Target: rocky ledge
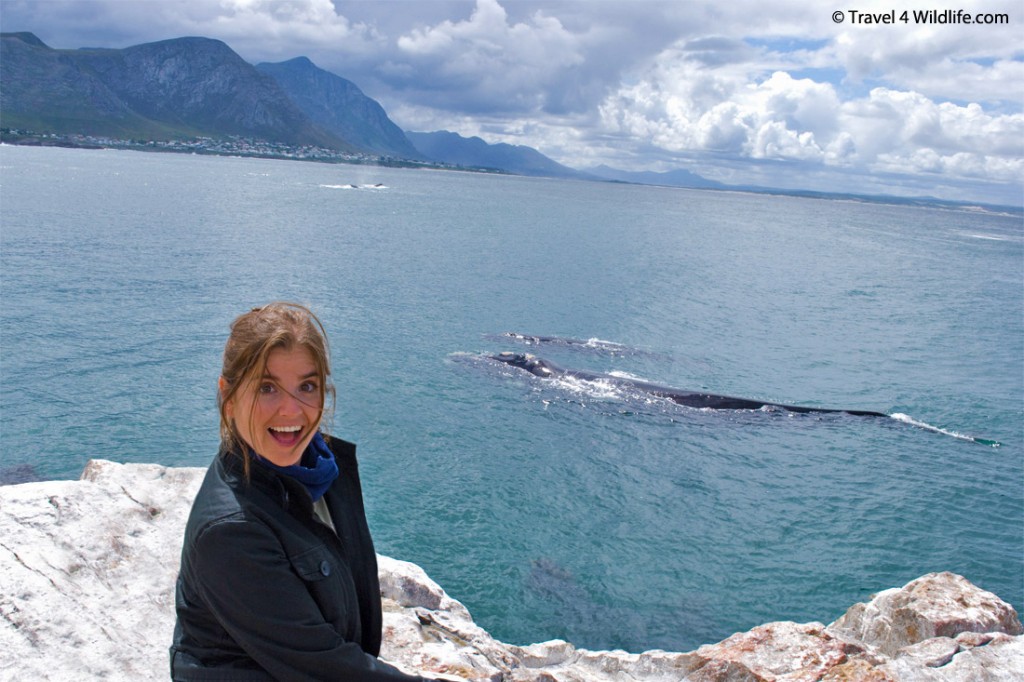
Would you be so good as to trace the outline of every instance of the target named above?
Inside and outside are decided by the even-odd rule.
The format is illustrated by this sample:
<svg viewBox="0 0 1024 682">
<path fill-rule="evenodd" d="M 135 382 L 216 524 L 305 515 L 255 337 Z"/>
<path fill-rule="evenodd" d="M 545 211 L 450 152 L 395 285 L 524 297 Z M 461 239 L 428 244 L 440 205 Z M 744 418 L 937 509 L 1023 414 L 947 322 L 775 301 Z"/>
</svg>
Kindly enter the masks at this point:
<svg viewBox="0 0 1024 682">
<path fill-rule="evenodd" d="M 381 556 L 380 564 L 385 634 L 384 658 L 410 671 L 493 682 L 666 681 L 929 681 L 1024 680 L 1024 630 L 1013 607 L 953 573 L 934 573 L 876 595 L 870 602 L 857 604 L 833 624 L 772 622 L 687 653 L 588 651 L 559 640 L 521 646 L 501 643 L 475 624 L 466 608 L 448 595 L 416 565 Z M 93 460 L 79 480 L 26 483 L 0 488 L 0 678 L 43 680 L 152 680 L 168 678 L 167 650 L 174 621 L 173 590 L 184 523 L 204 470 Z"/>
</svg>

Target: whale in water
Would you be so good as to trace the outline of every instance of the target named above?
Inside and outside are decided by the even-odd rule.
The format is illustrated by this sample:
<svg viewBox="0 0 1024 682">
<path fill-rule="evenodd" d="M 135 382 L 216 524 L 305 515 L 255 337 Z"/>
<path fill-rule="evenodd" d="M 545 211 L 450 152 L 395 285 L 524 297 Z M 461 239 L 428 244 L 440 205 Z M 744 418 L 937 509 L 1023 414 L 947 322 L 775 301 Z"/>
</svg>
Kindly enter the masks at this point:
<svg viewBox="0 0 1024 682">
<path fill-rule="evenodd" d="M 626 378 L 603 373 L 563 368 L 550 361 L 528 353 L 504 352 L 490 357 L 498 361 L 523 370 L 542 378 L 568 377 L 585 381 L 598 381 L 667 399 L 678 404 L 690 407 L 723 410 L 756 410 L 768 407 L 798 413 L 845 413 L 857 416 L 890 417 L 886 413 L 864 410 L 836 409 L 790 405 L 696 391 L 683 390 L 636 379 Z"/>
<path fill-rule="evenodd" d="M 596 339 L 585 340 L 568 337 L 546 336 L 532 335 L 515 332 L 504 332 L 501 336 L 530 344 L 550 344 L 573 345 L 585 346 L 590 345 L 596 345 L 597 341 Z M 620 344 L 612 344 L 612 342 L 600 342 L 603 343 L 618 346 Z"/>
<path fill-rule="evenodd" d="M 622 344 L 597 338 L 581 339 L 569 337 L 533 335 L 509 331 L 498 335 L 487 335 L 494 339 L 501 340 L 509 339 L 531 346 L 547 345 L 564 346 L 576 349 L 614 354 L 647 355 L 645 351 Z"/>
<path fill-rule="evenodd" d="M 556 378 L 563 377 L 621 387 L 636 392 L 663 398 L 684 406 L 720 410 L 759 410 L 763 408 L 782 410 L 798 413 L 844 413 L 856 416 L 873 417 L 884 417 L 931 432 L 992 447 L 1000 447 L 1001 443 L 997 440 L 974 436 L 957 431 L 929 424 L 901 413 L 888 414 L 866 410 L 838 409 L 791 405 L 709 393 L 700 391 L 687 391 L 640 380 L 591 371 L 565 369 L 550 361 L 528 353 L 503 352 L 496 355 L 486 355 L 491 359 L 521 369 L 541 378 Z"/>
</svg>

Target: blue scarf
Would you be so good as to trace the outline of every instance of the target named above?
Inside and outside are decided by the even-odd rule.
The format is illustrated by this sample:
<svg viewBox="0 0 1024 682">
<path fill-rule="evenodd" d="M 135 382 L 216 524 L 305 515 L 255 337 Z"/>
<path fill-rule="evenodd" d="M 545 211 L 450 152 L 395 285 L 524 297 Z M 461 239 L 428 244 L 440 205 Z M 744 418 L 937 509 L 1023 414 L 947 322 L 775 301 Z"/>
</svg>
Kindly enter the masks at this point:
<svg viewBox="0 0 1024 682">
<path fill-rule="evenodd" d="M 314 436 L 301 458 L 298 464 L 285 467 L 278 466 L 253 452 L 253 459 L 261 465 L 271 470 L 290 477 L 300 482 L 308 489 L 313 501 L 317 501 L 326 491 L 339 475 L 339 469 L 333 454 L 319 431 Z"/>
</svg>

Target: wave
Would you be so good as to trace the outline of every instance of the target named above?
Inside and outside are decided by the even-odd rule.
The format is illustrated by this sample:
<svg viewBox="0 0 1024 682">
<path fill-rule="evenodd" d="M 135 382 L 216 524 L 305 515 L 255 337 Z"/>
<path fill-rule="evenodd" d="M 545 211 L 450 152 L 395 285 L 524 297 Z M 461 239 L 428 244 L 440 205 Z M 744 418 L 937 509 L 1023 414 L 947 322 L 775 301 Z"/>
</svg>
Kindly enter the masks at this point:
<svg viewBox="0 0 1024 682">
<path fill-rule="evenodd" d="M 1001 443 L 999 441 L 977 437 L 951 430 L 939 427 L 917 420 L 903 413 L 894 413 L 888 416 L 897 421 L 930 431 L 955 438 L 993 447 L 1000 447 Z"/>
<path fill-rule="evenodd" d="M 379 190 L 388 189 L 388 186 L 380 183 L 375 184 L 364 184 L 360 185 L 352 184 L 320 184 L 318 187 L 328 189 L 360 189 Z"/>
<path fill-rule="evenodd" d="M 995 242 L 1010 242 L 1016 244 L 1024 243 L 1024 235 L 1018 234 L 999 234 L 976 232 L 968 233 L 964 232 L 959 235 L 972 239 Z"/>
</svg>

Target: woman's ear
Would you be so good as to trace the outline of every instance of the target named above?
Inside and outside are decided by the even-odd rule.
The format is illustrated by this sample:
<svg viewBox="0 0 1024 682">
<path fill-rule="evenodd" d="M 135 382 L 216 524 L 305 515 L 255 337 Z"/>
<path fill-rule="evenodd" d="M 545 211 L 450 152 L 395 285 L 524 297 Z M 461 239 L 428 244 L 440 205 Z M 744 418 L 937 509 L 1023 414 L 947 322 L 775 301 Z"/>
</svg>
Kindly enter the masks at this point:
<svg viewBox="0 0 1024 682">
<path fill-rule="evenodd" d="M 228 418 L 232 418 L 232 401 L 226 400 L 226 398 L 228 391 L 229 385 L 226 379 L 222 375 L 218 379 L 218 388 L 221 401 L 224 401 L 224 407 L 225 413 Z"/>
</svg>

